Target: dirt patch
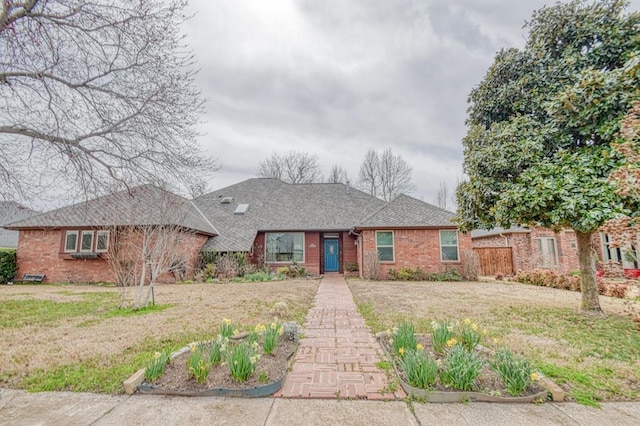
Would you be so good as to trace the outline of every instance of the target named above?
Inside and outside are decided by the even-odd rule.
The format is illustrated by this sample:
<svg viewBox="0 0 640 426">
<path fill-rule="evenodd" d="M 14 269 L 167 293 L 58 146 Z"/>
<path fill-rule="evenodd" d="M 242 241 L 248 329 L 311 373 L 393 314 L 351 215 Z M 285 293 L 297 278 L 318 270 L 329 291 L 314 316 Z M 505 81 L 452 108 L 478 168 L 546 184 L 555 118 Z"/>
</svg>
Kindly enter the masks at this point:
<svg viewBox="0 0 640 426">
<path fill-rule="evenodd" d="M 136 316 L 105 318 L 100 310 L 92 314 L 63 318 L 45 325 L 33 324 L 18 328 L 0 330 L 0 386 L 14 388 L 34 369 L 47 369 L 95 358 L 107 360 L 133 349 L 142 342 L 153 340 L 161 348 L 163 340 L 180 333 L 200 333 L 204 336 L 214 334 L 223 319 L 228 318 L 234 323 L 249 327 L 273 321 L 275 315 L 284 312 L 274 308 L 279 301 L 287 304 L 286 317 L 278 317 L 280 321 L 297 321 L 301 323 L 312 304 L 319 284 L 319 280 L 289 280 L 274 282 L 213 284 L 160 285 L 155 288 L 155 299 L 157 304 L 173 306 L 162 311 Z M 107 292 L 119 296 L 120 288 L 74 285 L 57 286 L 51 285 L 19 285 L 13 286 L 0 286 L 0 300 L 32 299 L 53 300 L 57 302 L 78 301 L 77 294 Z M 132 300 L 134 289 L 127 289 L 128 297 Z"/>
<path fill-rule="evenodd" d="M 165 391 L 188 392 L 198 392 L 213 389 L 248 389 L 267 385 L 281 379 L 286 372 L 288 365 L 288 360 L 297 346 L 295 342 L 282 338 L 272 354 L 262 354 L 258 361 L 255 373 L 245 382 L 236 382 L 230 375 L 228 365 L 219 365 L 212 367 L 205 383 L 197 383 L 187 372 L 186 363 L 191 353 L 187 352 L 172 359 L 167 365 L 161 378 L 152 383 L 145 383 Z"/>
</svg>

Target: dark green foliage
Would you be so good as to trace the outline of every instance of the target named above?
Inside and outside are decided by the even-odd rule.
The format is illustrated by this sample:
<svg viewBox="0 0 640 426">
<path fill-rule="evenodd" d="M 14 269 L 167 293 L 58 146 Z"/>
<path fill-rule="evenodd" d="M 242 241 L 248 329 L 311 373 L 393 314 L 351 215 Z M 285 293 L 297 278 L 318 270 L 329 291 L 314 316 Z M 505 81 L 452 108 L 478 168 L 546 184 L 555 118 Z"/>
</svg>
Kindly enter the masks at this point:
<svg viewBox="0 0 640 426">
<path fill-rule="evenodd" d="M 541 225 L 552 229 L 569 228 L 584 235 L 582 247 L 583 310 L 599 311 L 594 274 L 590 267 L 590 235 L 608 220 L 640 209 L 631 198 L 620 198 L 608 177 L 623 161 L 612 147 L 622 119 L 640 94 L 640 12 L 625 13 L 627 2 L 623 0 L 607 0 L 597 1 L 575 0 L 567 3 L 558 3 L 535 12 L 526 26 L 529 37 L 524 49 L 502 50 L 478 87 L 469 95 L 468 132 L 464 140 L 464 171 L 470 177 L 457 188 L 458 207 L 457 221 L 463 230 L 500 226 L 508 228 L 513 224 Z"/>
<path fill-rule="evenodd" d="M 388 270 L 390 279 L 400 281 L 438 281 L 442 282 L 451 281 L 465 281 L 464 277 L 462 276 L 460 272 L 454 269 L 450 269 L 437 273 L 426 273 L 419 268 L 401 267 L 397 270 L 393 269 Z"/>
<path fill-rule="evenodd" d="M 17 270 L 16 257 L 16 249 L 0 249 L 0 284 L 5 284 L 13 279 Z"/>
</svg>

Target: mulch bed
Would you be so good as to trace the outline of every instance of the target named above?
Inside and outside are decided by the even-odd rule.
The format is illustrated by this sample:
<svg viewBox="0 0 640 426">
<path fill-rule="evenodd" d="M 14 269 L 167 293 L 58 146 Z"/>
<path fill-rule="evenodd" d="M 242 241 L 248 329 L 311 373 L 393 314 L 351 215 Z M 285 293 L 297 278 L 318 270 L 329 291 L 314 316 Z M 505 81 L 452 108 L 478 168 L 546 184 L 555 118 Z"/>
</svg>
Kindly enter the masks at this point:
<svg viewBox="0 0 640 426">
<path fill-rule="evenodd" d="M 286 339 L 281 339 L 272 354 L 261 354 L 255 372 L 247 381 L 237 382 L 230 376 L 228 365 L 219 365 L 212 367 L 205 383 L 198 383 L 187 374 L 186 362 L 191 353 L 188 351 L 174 358 L 166 365 L 164 373 L 161 378 L 152 383 L 146 382 L 142 383 L 165 391 L 182 392 L 196 392 L 214 389 L 248 389 L 273 383 L 281 379 L 286 372 L 290 358 L 297 346 L 297 342 Z M 258 381 L 261 372 L 265 373 L 268 381 Z"/>
<path fill-rule="evenodd" d="M 475 385 L 473 392 L 489 395 L 496 397 L 514 398 L 506 392 L 504 383 L 497 373 L 490 368 L 488 364 L 491 359 L 491 351 L 487 348 L 479 348 L 477 353 L 486 361 L 480 374 L 475 381 Z M 433 355 L 435 360 L 444 358 L 434 354 L 431 338 L 428 334 L 419 336 L 419 343 L 423 345 L 426 353 Z M 536 382 L 532 382 L 531 385 L 517 398 L 532 396 L 545 391 L 545 389 Z M 430 391 L 449 392 L 463 392 L 442 384 L 438 375 L 436 375 L 436 382 L 434 386 L 429 389 Z M 393 349 L 388 340 L 388 336 L 382 336 L 379 340 L 386 352 L 392 357 Z M 400 366 L 396 363 L 396 369 L 402 381 L 408 383 Z"/>
</svg>

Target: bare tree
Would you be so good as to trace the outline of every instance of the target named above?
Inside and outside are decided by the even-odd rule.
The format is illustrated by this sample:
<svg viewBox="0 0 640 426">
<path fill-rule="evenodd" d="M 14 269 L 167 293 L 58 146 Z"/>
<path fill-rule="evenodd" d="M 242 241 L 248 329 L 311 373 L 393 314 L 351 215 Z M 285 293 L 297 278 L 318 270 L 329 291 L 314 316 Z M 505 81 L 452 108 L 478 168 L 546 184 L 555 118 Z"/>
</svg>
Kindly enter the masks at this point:
<svg viewBox="0 0 640 426">
<path fill-rule="evenodd" d="M 290 151 L 282 156 L 275 151 L 266 159 L 260 162 L 258 166 L 257 175 L 264 178 L 276 178 L 292 184 L 319 182 L 322 180 L 318 157 L 314 155 L 303 152 L 295 151 Z"/>
<path fill-rule="evenodd" d="M 398 154 L 394 154 L 391 148 L 386 148 L 380 156 L 374 149 L 370 148 L 367 152 L 360 168 L 359 177 L 360 179 L 359 184 L 360 188 L 368 192 L 372 195 L 390 201 L 399 194 L 412 191 L 411 175 L 412 169 L 404 159 Z"/>
<path fill-rule="evenodd" d="M 10 198 L 27 199 L 41 195 L 53 186 L 85 195 L 104 192 L 114 181 L 126 186 L 142 182 L 193 182 L 200 176 L 215 169 L 214 161 L 203 155 L 196 142 L 195 126 L 202 112 L 203 98 L 194 85 L 193 55 L 181 41 L 180 26 L 185 20 L 185 0 L 137 0 L 5 0 L 0 10 L 0 173 L 2 180 L 0 195 Z"/>
<path fill-rule="evenodd" d="M 329 175 L 326 181 L 328 183 L 349 183 L 349 179 L 347 171 L 342 166 L 337 164 L 333 164 Z"/>
<path fill-rule="evenodd" d="M 372 196 L 376 197 L 378 193 L 380 161 L 377 153 L 373 148 L 369 148 L 360 167 L 359 174 L 359 185 L 361 189 L 368 192 Z"/>
<path fill-rule="evenodd" d="M 449 188 L 445 182 L 441 180 L 439 186 L 435 199 L 435 204 L 439 207 L 443 209 L 447 210 L 449 205 L 449 201 L 451 198 L 451 194 Z"/>
</svg>

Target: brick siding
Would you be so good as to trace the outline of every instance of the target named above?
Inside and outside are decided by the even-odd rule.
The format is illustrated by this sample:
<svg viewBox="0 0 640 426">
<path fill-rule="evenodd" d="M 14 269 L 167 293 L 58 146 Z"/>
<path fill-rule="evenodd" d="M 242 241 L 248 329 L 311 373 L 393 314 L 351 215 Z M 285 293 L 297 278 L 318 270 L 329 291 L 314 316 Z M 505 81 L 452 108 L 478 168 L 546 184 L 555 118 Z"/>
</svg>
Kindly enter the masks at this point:
<svg viewBox="0 0 640 426">
<path fill-rule="evenodd" d="M 69 255 L 62 252 L 62 240 L 65 230 L 55 229 L 43 229 L 39 230 L 20 230 L 17 254 L 18 277 L 28 273 L 45 273 L 47 282 L 78 283 L 113 282 L 113 275 L 107 262 L 104 258 L 92 259 L 72 259 Z M 200 250 L 209 237 L 199 234 L 185 233 L 180 244 L 188 260 L 186 274 L 187 278 L 193 278 Z M 176 282 L 172 274 L 165 274 L 157 281 L 162 282 Z"/>
<path fill-rule="evenodd" d="M 394 234 L 394 262 L 380 262 L 380 269 L 381 278 L 388 278 L 390 269 L 398 269 L 402 267 L 419 268 L 425 272 L 429 273 L 442 272 L 448 269 L 454 269 L 461 270 L 462 265 L 461 261 L 456 262 L 442 261 L 440 250 L 440 237 L 438 229 L 395 229 Z M 367 253 L 376 253 L 375 230 L 363 230 L 360 234 L 359 243 L 360 249 L 358 254 L 361 276 L 366 279 L 366 267 L 362 266 Z M 472 249 L 471 235 L 458 232 L 458 244 L 459 256 L 461 260 L 463 251 Z"/>
</svg>

